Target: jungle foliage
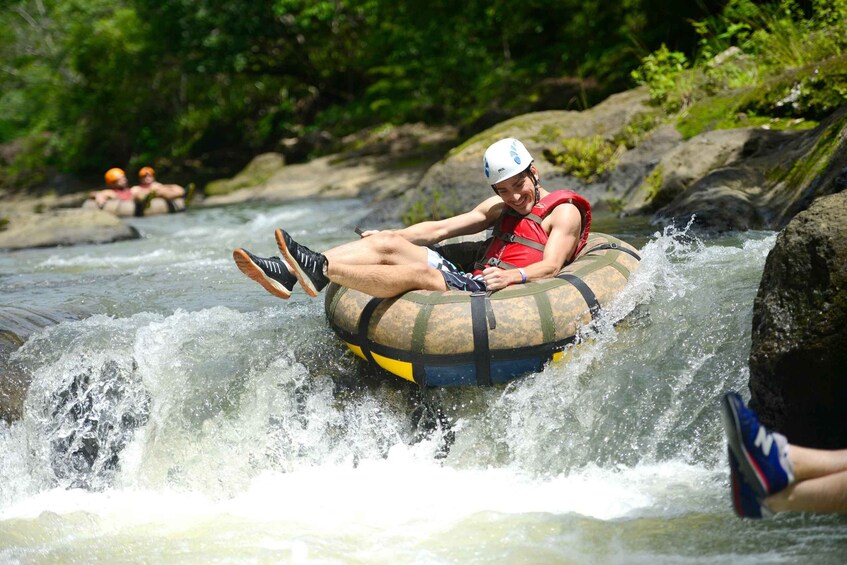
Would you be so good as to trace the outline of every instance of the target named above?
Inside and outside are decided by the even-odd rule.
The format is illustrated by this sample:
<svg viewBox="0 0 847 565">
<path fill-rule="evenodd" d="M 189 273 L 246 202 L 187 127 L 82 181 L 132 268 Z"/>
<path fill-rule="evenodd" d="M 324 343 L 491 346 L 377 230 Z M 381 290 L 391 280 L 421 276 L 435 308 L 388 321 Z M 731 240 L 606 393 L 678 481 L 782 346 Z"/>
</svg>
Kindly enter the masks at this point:
<svg viewBox="0 0 847 565">
<path fill-rule="evenodd" d="M 469 133 L 504 117 L 534 109 L 587 107 L 611 92 L 632 86 L 630 74 L 644 55 L 664 44 L 674 51 L 691 53 L 699 40 L 688 22 L 718 15 L 724 1 L 622 0 L 616 10 L 599 1 L 497 0 L 459 2 L 439 0 L 227 0 L 0 0 L 0 183 L 17 187 L 45 185 L 49 171 L 97 178 L 106 167 L 157 163 L 172 171 L 195 171 L 213 165 L 235 171 L 259 151 L 278 149 L 279 140 L 328 132 L 334 138 L 367 126 L 418 121 L 457 124 Z"/>
</svg>

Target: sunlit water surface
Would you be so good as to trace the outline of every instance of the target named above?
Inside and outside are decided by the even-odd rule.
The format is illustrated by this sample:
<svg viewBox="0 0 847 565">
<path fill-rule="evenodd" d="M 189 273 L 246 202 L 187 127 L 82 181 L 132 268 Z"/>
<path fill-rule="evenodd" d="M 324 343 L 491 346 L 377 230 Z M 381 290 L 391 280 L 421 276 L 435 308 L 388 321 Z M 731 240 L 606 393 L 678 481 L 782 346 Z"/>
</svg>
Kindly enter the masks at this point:
<svg viewBox="0 0 847 565">
<path fill-rule="evenodd" d="M 638 244 L 644 260 L 625 291 L 564 361 L 503 388 L 422 391 L 393 377 L 369 373 L 335 340 L 324 319 L 322 303 L 298 291 L 288 302 L 277 300 L 238 272 L 231 260 L 232 248 L 243 246 L 259 254 L 274 254 L 273 228 L 282 227 L 317 250 L 345 241 L 366 212 L 358 200 L 328 203 L 308 202 L 284 206 L 200 209 L 176 216 L 129 220 L 144 234 L 141 240 L 106 245 L 36 250 L 0 255 L 0 306 L 31 308 L 73 318 L 33 334 L 6 367 L 32 379 L 22 420 L 0 427 L 0 563 L 239 562 L 344 563 L 760 563 L 767 562 L 842 563 L 847 552 L 847 521 L 833 516 L 783 515 L 768 521 L 741 521 L 732 514 L 718 399 L 726 389 L 746 390 L 752 306 L 765 259 L 776 234 L 757 232 L 701 241 L 681 227 L 661 231 L 602 226 Z"/>
</svg>

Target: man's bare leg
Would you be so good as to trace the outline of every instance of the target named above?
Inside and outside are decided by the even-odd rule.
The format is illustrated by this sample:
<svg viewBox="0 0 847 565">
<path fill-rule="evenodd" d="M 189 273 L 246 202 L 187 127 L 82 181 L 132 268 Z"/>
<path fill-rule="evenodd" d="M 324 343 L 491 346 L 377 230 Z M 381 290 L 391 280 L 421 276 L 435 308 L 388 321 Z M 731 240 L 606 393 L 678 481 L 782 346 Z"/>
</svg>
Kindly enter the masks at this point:
<svg viewBox="0 0 847 565">
<path fill-rule="evenodd" d="M 803 481 L 835 474 L 847 470 L 847 449 L 833 450 L 809 448 L 789 444 L 788 456 L 792 463 L 796 481 Z"/>
<path fill-rule="evenodd" d="M 364 241 L 374 236 L 365 238 L 356 244 L 349 244 L 333 249 L 329 256 L 315 252 L 297 242 L 284 230 L 277 229 L 275 235 L 280 252 L 306 293 L 314 297 L 331 281 L 380 297 L 394 296 L 409 290 L 418 289 L 445 290 L 446 285 L 440 272 L 427 265 L 427 249 L 413 244 L 395 234 L 377 238 L 372 242 Z M 378 263 L 349 264 L 346 250 L 355 262 L 370 259 Z"/>
<path fill-rule="evenodd" d="M 831 513 L 847 513 L 847 449 L 837 450 L 827 450 L 801 447 L 791 444 L 788 449 L 788 456 L 794 468 L 795 482 L 781 491 L 765 498 L 765 505 L 774 512 L 793 511 Z"/>
<path fill-rule="evenodd" d="M 384 231 L 326 250 L 323 254 L 328 260 L 330 265 L 404 265 L 414 263 L 427 264 L 427 249 L 414 244 L 394 232 Z"/>
<path fill-rule="evenodd" d="M 384 298 L 393 297 L 411 290 L 424 290 L 443 291 L 447 290 L 443 275 L 437 270 L 422 263 L 411 263 L 404 265 L 350 265 L 342 263 L 335 263 L 330 259 L 327 270 L 327 276 L 332 282 L 363 292 L 372 296 Z"/>
<path fill-rule="evenodd" d="M 766 498 L 764 502 L 768 508 L 774 512 L 782 512 L 786 511 L 801 512 L 836 513 L 847 513 L 847 471 L 842 471 L 834 474 L 796 482 L 781 491 Z"/>
</svg>

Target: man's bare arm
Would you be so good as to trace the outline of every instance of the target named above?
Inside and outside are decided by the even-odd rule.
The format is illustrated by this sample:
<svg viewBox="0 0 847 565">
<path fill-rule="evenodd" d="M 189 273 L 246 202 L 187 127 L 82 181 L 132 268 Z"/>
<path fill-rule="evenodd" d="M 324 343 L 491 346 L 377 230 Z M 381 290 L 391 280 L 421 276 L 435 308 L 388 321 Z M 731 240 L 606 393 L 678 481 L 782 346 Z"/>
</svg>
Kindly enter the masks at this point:
<svg viewBox="0 0 847 565">
<path fill-rule="evenodd" d="M 548 217 L 551 221 L 551 227 L 542 260 L 525 268 L 528 280 L 539 278 L 548 278 L 556 276 L 565 264 L 572 260 L 577 248 L 582 231 L 582 218 L 579 210 L 574 204 L 567 203 L 557 206 Z"/>
<path fill-rule="evenodd" d="M 561 269 L 574 256 L 581 234 L 581 214 L 574 204 L 566 203 L 556 207 L 547 218 L 552 223 L 542 260 L 523 268 L 527 281 L 555 277 Z M 523 282 L 522 273 L 517 269 L 510 269 L 506 270 L 495 267 L 488 267 L 483 272 L 487 290 L 498 290 L 510 285 Z"/>
<path fill-rule="evenodd" d="M 430 245 L 451 237 L 473 234 L 480 232 L 491 226 L 499 217 L 504 205 L 501 198 L 494 196 L 484 201 L 468 212 L 442 220 L 422 222 L 397 231 L 401 235 L 409 241 L 418 245 Z"/>
</svg>

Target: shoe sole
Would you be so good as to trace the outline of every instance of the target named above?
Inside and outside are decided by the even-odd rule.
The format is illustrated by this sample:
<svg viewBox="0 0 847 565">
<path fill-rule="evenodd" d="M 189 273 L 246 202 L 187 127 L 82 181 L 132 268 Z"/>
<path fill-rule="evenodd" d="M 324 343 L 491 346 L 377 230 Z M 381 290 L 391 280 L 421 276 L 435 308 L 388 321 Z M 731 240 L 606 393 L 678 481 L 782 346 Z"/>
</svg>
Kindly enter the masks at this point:
<svg viewBox="0 0 847 565">
<path fill-rule="evenodd" d="M 292 269 L 300 285 L 307 294 L 312 297 L 318 297 L 318 292 L 313 283 L 297 261 L 294 258 L 289 251 L 286 244 L 281 229 L 275 230 L 275 237 L 279 250 L 288 264 Z"/>
<path fill-rule="evenodd" d="M 738 461 L 731 449 L 728 449 L 728 457 L 730 469 L 730 480 L 731 494 L 733 509 L 737 516 L 741 518 L 745 518 L 760 519 L 764 517 L 761 508 L 761 503 L 755 502 L 760 509 L 759 513 L 749 512 L 745 509 L 744 499 L 741 493 L 742 486 L 741 483 L 750 484 L 745 481 L 738 468 L 739 466 Z"/>
<path fill-rule="evenodd" d="M 238 249 L 233 251 L 233 258 L 239 270 L 247 276 L 261 285 L 268 292 L 282 299 L 288 299 L 292 293 L 288 289 L 271 279 L 265 276 L 264 272 L 255 264 L 243 250 Z"/>
<path fill-rule="evenodd" d="M 740 421 L 736 407 L 731 397 L 727 394 L 722 399 L 723 406 L 722 419 L 729 445 L 735 456 L 741 475 L 756 494 L 764 498 L 769 495 L 769 484 L 755 460 L 745 446 L 742 437 Z"/>
</svg>

